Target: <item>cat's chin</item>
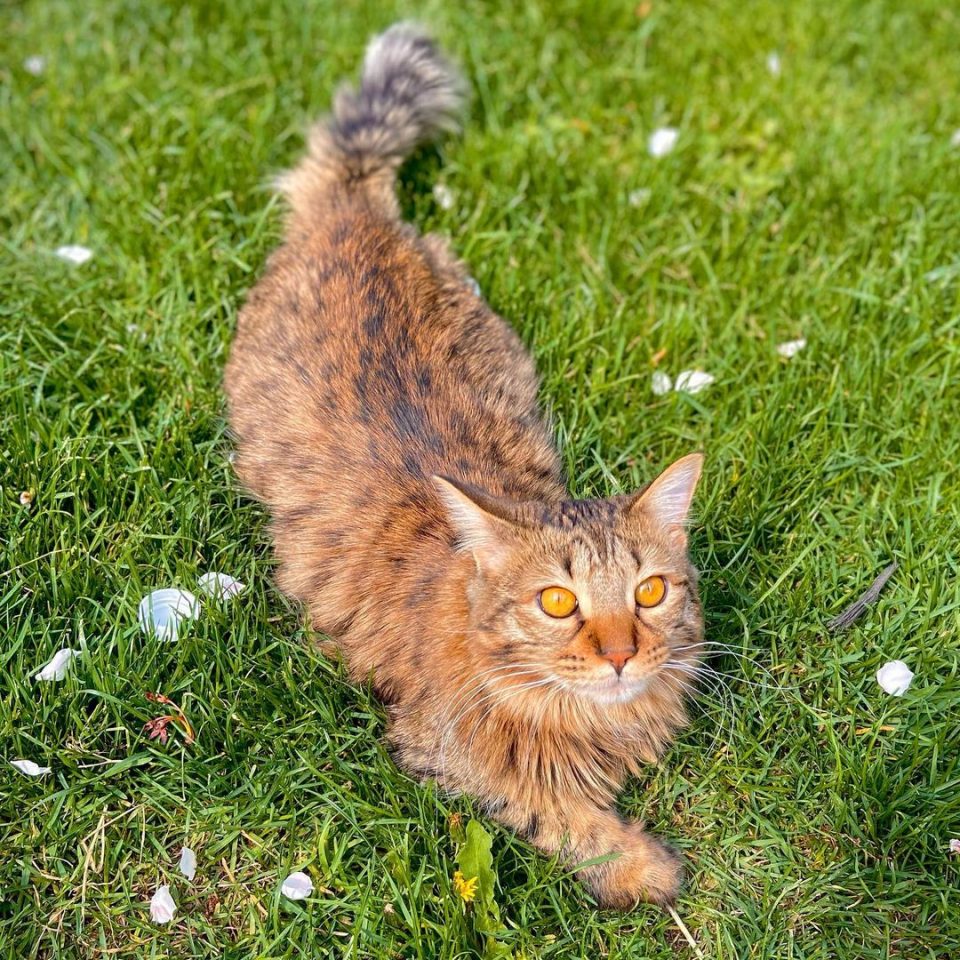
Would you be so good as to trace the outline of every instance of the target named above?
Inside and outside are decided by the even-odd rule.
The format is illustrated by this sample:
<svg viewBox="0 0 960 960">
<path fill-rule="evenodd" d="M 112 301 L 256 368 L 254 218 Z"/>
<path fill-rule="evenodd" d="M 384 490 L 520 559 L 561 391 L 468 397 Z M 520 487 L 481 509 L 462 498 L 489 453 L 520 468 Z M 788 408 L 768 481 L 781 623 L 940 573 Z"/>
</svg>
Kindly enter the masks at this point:
<svg viewBox="0 0 960 960">
<path fill-rule="evenodd" d="M 606 680 L 587 683 L 579 683 L 573 688 L 577 694 L 585 699 L 601 705 L 610 705 L 629 702 L 636 699 L 644 693 L 648 687 L 649 678 L 643 677 L 636 679 L 626 679 L 621 676 L 614 676 L 610 680 Z"/>
</svg>

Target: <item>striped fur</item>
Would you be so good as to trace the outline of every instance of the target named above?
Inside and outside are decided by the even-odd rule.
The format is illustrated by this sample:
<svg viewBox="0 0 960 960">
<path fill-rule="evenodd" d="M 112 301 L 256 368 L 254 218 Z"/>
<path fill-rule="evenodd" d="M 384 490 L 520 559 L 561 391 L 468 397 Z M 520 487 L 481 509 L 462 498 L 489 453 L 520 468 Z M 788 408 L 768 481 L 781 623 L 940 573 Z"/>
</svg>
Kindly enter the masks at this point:
<svg viewBox="0 0 960 960">
<path fill-rule="evenodd" d="M 576 502 L 568 496 L 552 434 L 539 409 L 537 373 L 516 334 L 468 285 L 466 270 L 440 236 L 419 236 L 399 219 L 393 184 L 397 166 L 416 143 L 450 127 L 462 102 L 462 85 L 453 69 L 420 32 L 400 25 L 373 42 L 359 89 L 338 93 L 332 116 L 313 129 L 308 155 L 281 182 L 291 205 L 287 234 L 241 312 L 226 375 L 230 422 L 236 437 L 238 475 L 270 511 L 281 589 L 304 605 L 313 628 L 329 636 L 358 683 L 370 680 L 390 710 L 389 741 L 403 768 L 479 798 L 489 812 L 543 850 L 576 865 L 612 853 L 615 859 L 581 868 L 579 874 L 601 904 L 626 908 L 641 899 L 666 904 L 677 894 L 680 860 L 670 849 L 615 812 L 615 798 L 627 776 L 658 757 L 685 719 L 684 696 L 700 651 L 702 619 L 683 526 L 700 470 L 699 456 L 683 458 L 643 491 L 630 496 Z M 571 589 L 580 601 L 573 616 L 550 619 L 537 603 L 539 591 L 555 584 Z M 632 591 L 650 573 L 668 579 L 666 598 L 657 609 L 638 610 Z M 631 654 L 618 674 L 609 651 Z"/>
</svg>

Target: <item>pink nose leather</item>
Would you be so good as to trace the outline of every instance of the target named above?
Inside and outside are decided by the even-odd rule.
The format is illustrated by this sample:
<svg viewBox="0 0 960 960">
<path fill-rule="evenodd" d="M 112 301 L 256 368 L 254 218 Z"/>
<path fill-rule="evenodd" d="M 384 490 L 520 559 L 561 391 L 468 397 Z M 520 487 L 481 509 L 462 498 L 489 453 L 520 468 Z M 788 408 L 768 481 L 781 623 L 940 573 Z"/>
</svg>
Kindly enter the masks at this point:
<svg viewBox="0 0 960 960">
<path fill-rule="evenodd" d="M 601 656 L 612 664 L 618 675 L 622 673 L 625 665 L 635 654 L 636 650 L 620 650 L 618 651 L 601 652 Z"/>
</svg>

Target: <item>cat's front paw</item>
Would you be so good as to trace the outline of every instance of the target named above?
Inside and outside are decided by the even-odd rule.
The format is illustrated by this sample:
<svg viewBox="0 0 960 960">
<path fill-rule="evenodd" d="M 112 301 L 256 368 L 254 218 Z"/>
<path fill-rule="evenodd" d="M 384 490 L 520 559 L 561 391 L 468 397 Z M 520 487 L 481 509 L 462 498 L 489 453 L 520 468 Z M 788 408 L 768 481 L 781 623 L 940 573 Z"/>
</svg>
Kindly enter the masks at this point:
<svg viewBox="0 0 960 960">
<path fill-rule="evenodd" d="M 632 909 L 641 901 L 665 907 L 673 903 L 679 892 L 683 875 L 681 856 L 670 847 L 647 834 L 639 828 L 629 830 L 618 858 L 584 871 L 584 879 L 601 906 L 624 910 Z"/>
</svg>

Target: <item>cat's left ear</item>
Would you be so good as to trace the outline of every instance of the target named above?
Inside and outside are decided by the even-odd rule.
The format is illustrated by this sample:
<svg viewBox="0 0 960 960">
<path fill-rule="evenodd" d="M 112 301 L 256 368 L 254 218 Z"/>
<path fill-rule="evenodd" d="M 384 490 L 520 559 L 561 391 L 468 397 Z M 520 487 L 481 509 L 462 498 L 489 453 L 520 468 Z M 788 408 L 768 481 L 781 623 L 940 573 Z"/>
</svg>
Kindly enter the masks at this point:
<svg viewBox="0 0 960 960">
<path fill-rule="evenodd" d="M 449 520 L 457 536 L 460 549 L 471 552 L 479 568 L 494 570 L 502 565 L 510 553 L 516 537 L 518 504 L 504 498 L 494 497 L 471 485 L 445 477 L 433 476 L 432 480 L 446 511 Z"/>
<path fill-rule="evenodd" d="M 671 540 L 678 546 L 686 546 L 686 532 L 685 527 L 694 493 L 702 471 L 704 456 L 700 453 L 694 453 L 681 458 L 660 474 L 647 488 L 637 495 L 628 508 L 630 516 L 641 512 L 666 531 Z"/>
</svg>

